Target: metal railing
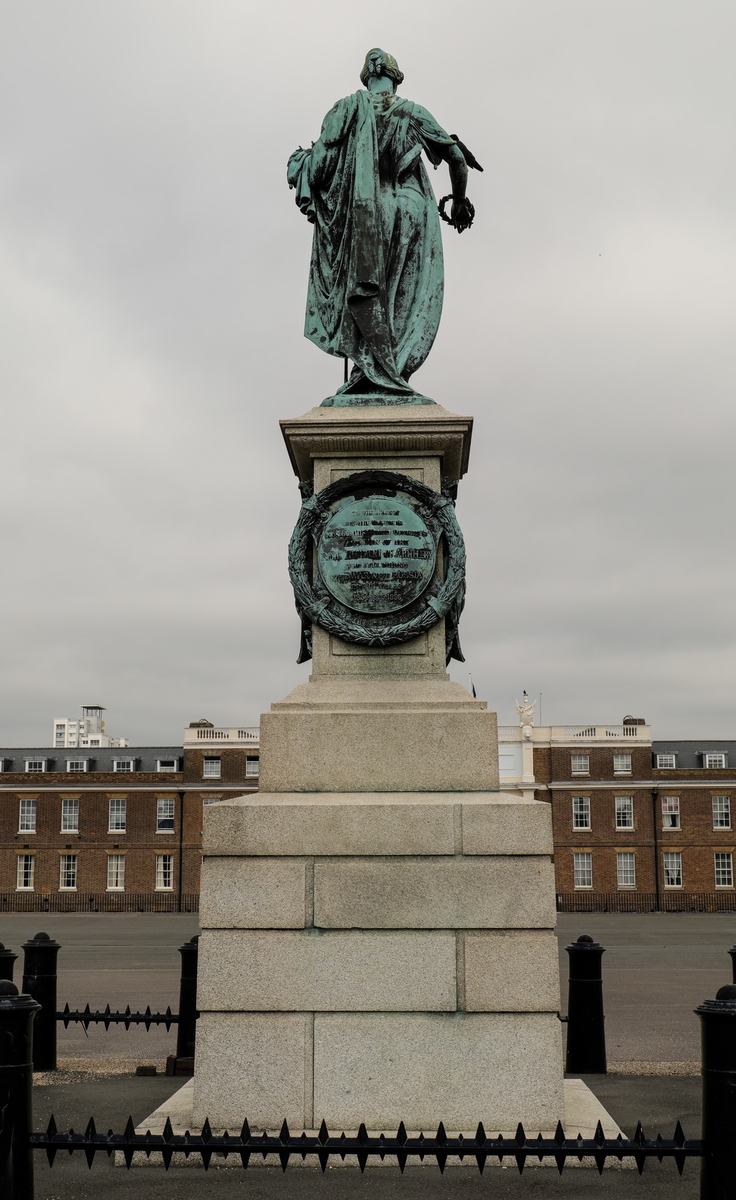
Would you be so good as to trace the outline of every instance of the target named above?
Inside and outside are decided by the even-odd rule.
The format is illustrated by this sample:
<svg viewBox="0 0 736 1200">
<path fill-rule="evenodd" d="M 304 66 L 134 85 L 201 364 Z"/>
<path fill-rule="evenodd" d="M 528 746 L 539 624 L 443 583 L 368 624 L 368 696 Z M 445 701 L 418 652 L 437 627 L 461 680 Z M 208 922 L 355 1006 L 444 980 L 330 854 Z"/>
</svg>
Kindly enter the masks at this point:
<svg viewBox="0 0 736 1200">
<path fill-rule="evenodd" d="M 6 1200 L 33 1200 L 33 1152 L 43 1150 L 52 1166 L 59 1151 L 84 1153 L 90 1168 L 97 1153 L 119 1153 L 129 1169 L 136 1154 L 159 1155 L 168 1170 L 175 1154 L 199 1157 L 206 1170 L 215 1156 L 225 1159 L 232 1155 L 247 1169 L 252 1155 L 277 1158 L 284 1172 L 292 1157 L 314 1157 L 324 1172 L 331 1158 L 353 1155 L 362 1172 L 371 1158 L 394 1156 L 402 1173 L 411 1160 L 433 1159 L 442 1173 L 449 1158 L 474 1159 L 481 1174 L 489 1159 L 513 1160 L 521 1173 L 530 1160 L 553 1160 L 561 1173 L 569 1161 L 591 1159 L 601 1173 L 609 1160 L 633 1159 L 641 1175 L 648 1160 L 672 1159 L 681 1175 L 687 1158 L 701 1159 L 700 1200 L 721 1200 L 736 1194 L 736 1156 L 733 1152 L 733 1132 L 736 1127 L 736 945 L 731 950 L 733 982 L 694 1010 L 701 1020 L 703 1097 L 701 1138 L 687 1138 L 678 1120 L 672 1138 L 647 1137 L 639 1121 L 633 1138 L 607 1138 L 599 1121 L 593 1138 L 569 1137 L 559 1121 L 553 1137 L 528 1136 L 520 1122 L 513 1137 L 488 1136 L 481 1122 L 472 1136 L 448 1135 L 441 1121 L 434 1135 L 409 1136 L 402 1121 L 395 1135 L 370 1135 L 364 1122 L 355 1135 L 331 1134 L 323 1120 L 317 1134 L 292 1134 L 285 1119 L 278 1134 L 253 1134 L 246 1118 L 238 1134 L 214 1134 L 206 1119 L 199 1134 L 175 1134 L 168 1118 L 162 1134 L 137 1134 L 131 1117 L 122 1133 L 98 1133 L 94 1117 L 89 1120 L 85 1132 L 59 1132 L 53 1115 L 44 1132 L 34 1132 L 32 1107 L 33 1025 L 42 1008 L 29 994 L 21 995 L 9 979 L 0 981 L 0 1194 Z M 567 948 L 570 965 L 567 1071 L 606 1071 L 601 966 L 604 948 L 585 934 Z M 12 970 L 13 953 L 0 946 L 0 968 Z"/>
<path fill-rule="evenodd" d="M 181 897 L 181 908 L 178 894 L 174 890 L 170 892 L 135 893 L 121 892 L 101 892 L 97 893 L 67 892 L 44 894 L 28 891 L 0 892 L 0 912 L 142 912 L 188 912 L 195 913 L 199 911 L 199 893 L 183 893 Z"/>
<path fill-rule="evenodd" d="M 149 1005 L 144 1012 L 132 1011 L 129 1005 L 123 1010 L 112 1010 L 109 1004 L 102 1010 L 92 1010 L 88 1004 L 82 1009 L 72 1009 L 67 1002 L 61 1011 L 57 1011 L 57 961 L 61 945 L 42 931 L 23 944 L 24 958 L 22 992 L 37 1004 L 33 1052 L 33 1070 L 57 1070 L 57 1024 L 62 1023 L 66 1029 L 72 1023 L 81 1024 L 86 1031 L 90 1024 L 102 1024 L 107 1032 L 111 1025 L 123 1025 L 127 1032 L 131 1026 L 143 1025 L 147 1031 L 153 1026 L 163 1025 L 168 1032 L 172 1025 L 177 1025 L 177 1041 L 176 1054 L 170 1058 L 171 1073 L 192 1073 L 196 1040 L 197 1000 L 198 935 L 180 947 L 181 963 L 179 998 L 179 1012 L 174 1014 L 168 1006 L 165 1013 L 152 1012 Z M 0 979 L 12 983 L 14 964 L 18 956 L 0 943 Z"/>
<path fill-rule="evenodd" d="M 736 911 L 736 893 L 727 891 L 704 893 L 692 893 L 676 890 L 661 889 L 659 894 L 652 892 L 625 891 L 606 893 L 598 893 L 591 891 L 577 891 L 557 894 L 557 912 L 597 913 L 610 912 L 704 912 L 711 913 Z"/>
</svg>

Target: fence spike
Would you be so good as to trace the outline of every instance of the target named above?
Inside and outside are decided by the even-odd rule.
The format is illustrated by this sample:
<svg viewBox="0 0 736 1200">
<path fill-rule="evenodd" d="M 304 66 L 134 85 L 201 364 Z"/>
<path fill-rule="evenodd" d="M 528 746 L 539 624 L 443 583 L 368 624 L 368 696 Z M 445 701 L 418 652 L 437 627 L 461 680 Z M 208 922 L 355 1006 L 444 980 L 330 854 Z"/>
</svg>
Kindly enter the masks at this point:
<svg viewBox="0 0 736 1200">
<path fill-rule="evenodd" d="M 605 1135 L 603 1130 L 601 1121 L 599 1120 L 596 1128 L 594 1136 L 594 1140 L 598 1146 L 605 1144 Z"/>
<path fill-rule="evenodd" d="M 483 1145 L 486 1140 L 486 1136 L 484 1127 L 482 1122 L 479 1122 L 476 1132 L 475 1136 L 475 1140 L 478 1145 Z"/>
<path fill-rule="evenodd" d="M 63 1021 L 65 1029 L 68 1029 L 69 1021 L 70 1007 L 67 1001 L 65 1005 L 63 1012 Z"/>
<path fill-rule="evenodd" d="M 147 1019 L 151 1017 L 151 1012 L 150 1005 L 146 1007 L 144 1015 L 146 1019 L 145 1022 L 146 1032 L 150 1031 L 151 1020 Z"/>
<path fill-rule="evenodd" d="M 644 1132 L 641 1122 L 642 1121 L 638 1121 L 633 1140 L 637 1142 L 639 1145 L 643 1145 L 646 1140 Z"/>
<path fill-rule="evenodd" d="M 323 1145 L 328 1141 L 329 1135 L 325 1120 L 323 1118 L 320 1126 L 318 1134 L 318 1138 L 319 1142 Z"/>
<path fill-rule="evenodd" d="M 524 1146 L 526 1142 L 526 1135 L 523 1126 L 521 1122 L 519 1122 L 516 1132 L 515 1139 L 516 1143 L 521 1146 Z"/>
<path fill-rule="evenodd" d="M 290 1137 L 290 1133 L 286 1119 L 284 1119 L 280 1132 L 279 1137 L 281 1142 L 285 1144 L 289 1141 Z"/>
<path fill-rule="evenodd" d="M 165 1142 L 169 1142 L 173 1136 L 173 1129 L 170 1118 L 168 1115 L 165 1124 L 162 1135 Z"/>
<path fill-rule="evenodd" d="M 673 1139 L 678 1146 L 683 1146 L 686 1140 L 686 1138 L 679 1119 L 677 1120 Z"/>
<path fill-rule="evenodd" d="M 206 1116 L 201 1132 L 201 1136 L 204 1143 L 207 1144 L 212 1138 L 212 1134 L 211 1129 L 208 1118 Z"/>
<path fill-rule="evenodd" d="M 54 1139 L 57 1133 L 57 1128 L 53 1114 L 52 1113 L 47 1128 L 47 1138 L 50 1140 Z M 48 1145 L 46 1148 L 47 1159 L 50 1167 L 52 1166 L 57 1153 L 57 1146 Z"/>
<path fill-rule="evenodd" d="M 244 1119 L 240 1134 L 240 1137 L 243 1142 L 249 1142 L 251 1135 L 249 1124 L 247 1119 L 248 1118 Z"/>
<path fill-rule="evenodd" d="M 124 1024 L 127 1032 L 129 1030 L 131 1021 L 127 1018 L 129 1018 L 131 1014 L 131 1010 L 129 1005 L 127 1005 L 124 1014 Z"/>
<path fill-rule="evenodd" d="M 90 1117 L 84 1136 L 87 1141 L 93 1140 L 96 1136 L 96 1128 L 94 1118 Z M 85 1155 L 89 1168 L 91 1169 L 97 1148 L 94 1146 L 85 1147 Z"/>
<path fill-rule="evenodd" d="M 561 1121 L 558 1121 L 554 1137 L 554 1139 L 559 1145 L 563 1145 L 566 1139 L 564 1130 L 562 1126 Z"/>
<path fill-rule="evenodd" d="M 447 1141 L 447 1135 L 444 1126 L 443 1122 L 441 1121 L 438 1127 L 436 1136 L 436 1140 L 439 1146 L 443 1146 Z"/>
<path fill-rule="evenodd" d="M 407 1134 L 405 1126 L 403 1120 L 400 1123 L 397 1133 L 397 1141 L 400 1146 L 403 1146 L 407 1139 Z"/>
<path fill-rule="evenodd" d="M 364 1123 L 361 1123 L 359 1127 L 357 1138 L 358 1142 L 362 1145 L 368 1142 L 368 1136 L 366 1127 Z"/>
<path fill-rule="evenodd" d="M 343 1130 L 340 1137 L 340 1143 L 343 1144 L 347 1141 L 345 1132 Z M 345 1161 L 346 1154 L 346 1150 L 341 1150 L 340 1155 L 342 1161 Z"/>
</svg>

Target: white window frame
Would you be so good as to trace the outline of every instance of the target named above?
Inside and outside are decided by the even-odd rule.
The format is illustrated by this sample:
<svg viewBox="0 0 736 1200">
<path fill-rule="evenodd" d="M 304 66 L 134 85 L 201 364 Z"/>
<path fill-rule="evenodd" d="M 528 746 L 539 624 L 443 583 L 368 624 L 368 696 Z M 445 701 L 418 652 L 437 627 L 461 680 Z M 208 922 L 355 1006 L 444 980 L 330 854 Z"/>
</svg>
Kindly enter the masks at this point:
<svg viewBox="0 0 736 1200">
<path fill-rule="evenodd" d="M 113 758 L 113 773 L 134 773 L 135 769 L 135 759 L 131 758 Z"/>
<path fill-rule="evenodd" d="M 155 876 L 155 891 L 174 891 L 174 855 L 171 853 L 156 855 Z M 169 879 L 168 883 L 165 882 L 167 875 Z"/>
<path fill-rule="evenodd" d="M 620 851 L 616 853 L 617 865 L 617 885 L 619 889 L 628 890 L 636 889 L 636 854 L 632 851 Z"/>
<path fill-rule="evenodd" d="M 46 773 L 48 760 L 45 758 L 29 758 L 24 761 L 25 773 Z"/>
<path fill-rule="evenodd" d="M 716 889 L 733 889 L 734 885 L 733 878 L 733 853 L 729 851 L 718 851 L 714 853 L 714 876 Z M 723 874 L 724 866 L 728 873 L 728 882 L 718 882 L 719 876 L 719 872 Z M 719 859 L 723 861 L 719 864 Z"/>
<path fill-rule="evenodd" d="M 727 757 L 725 752 L 704 752 L 703 757 L 703 768 L 708 770 L 719 769 L 725 769 L 727 765 Z M 711 762 L 710 759 L 719 759 L 722 761 L 716 762 Z"/>
<path fill-rule="evenodd" d="M 258 777 L 260 772 L 260 759 L 256 756 L 246 756 L 246 766 L 245 773 L 246 777 Z"/>
<path fill-rule="evenodd" d="M 614 775 L 632 775 L 632 754 L 623 752 L 613 754 L 613 769 Z"/>
<path fill-rule="evenodd" d="M 60 833 L 79 833 L 79 808 L 80 806 L 79 797 L 62 797 L 61 823 L 60 828 Z M 71 812 L 75 814 L 74 824 L 68 824 Z"/>
<path fill-rule="evenodd" d="M 127 832 L 127 797 L 108 797 L 108 833 L 123 833 Z M 120 815 L 122 812 L 122 825 L 118 824 L 113 824 L 113 816 L 114 810 L 117 814 L 116 819 L 120 821 Z"/>
<path fill-rule="evenodd" d="M 18 833 L 37 833 L 37 822 L 38 810 L 37 799 L 33 798 L 21 798 L 19 801 L 19 810 Z"/>
<path fill-rule="evenodd" d="M 574 795 L 572 798 L 572 826 L 573 830 L 591 830 L 591 803 L 590 796 L 580 796 Z"/>
<path fill-rule="evenodd" d="M 615 827 L 619 830 L 634 830 L 634 796 L 615 796 Z M 623 822 L 619 819 L 624 813 L 630 817 L 630 821 Z M 626 807 L 623 806 L 626 801 Z"/>
<path fill-rule="evenodd" d="M 107 866 L 106 889 L 109 892 L 115 891 L 120 892 L 125 892 L 125 854 L 117 853 L 118 852 L 107 855 Z"/>
<path fill-rule="evenodd" d="M 732 828 L 731 821 L 731 797 L 727 794 L 713 794 L 711 798 L 712 802 L 712 809 L 713 829 L 716 830 L 724 829 L 728 830 Z"/>
<path fill-rule="evenodd" d="M 582 754 L 571 754 L 571 776 L 590 775 L 590 756 L 587 752 Z"/>
<path fill-rule="evenodd" d="M 163 758 L 157 760 L 157 772 L 162 773 L 176 773 L 178 770 L 178 758 L 175 756 Z M 162 765 L 162 764 L 174 763 L 172 765 Z"/>
<path fill-rule="evenodd" d="M 666 796 L 662 795 L 661 801 L 662 831 L 679 830 L 681 826 L 680 796 Z M 665 822 L 665 817 L 676 817 L 676 821 L 668 823 Z"/>
<path fill-rule="evenodd" d="M 76 759 L 68 759 L 66 763 L 66 769 L 67 773 L 77 774 L 78 773 L 88 773 L 89 759 L 78 758 Z"/>
<path fill-rule="evenodd" d="M 35 891 L 35 855 L 24 852 L 17 855 L 16 882 L 16 891 Z M 31 880 L 29 883 L 20 882 L 27 877 Z M 30 866 L 30 870 L 26 873 L 26 866 Z"/>
<path fill-rule="evenodd" d="M 221 757 L 208 757 L 203 758 L 203 778 L 221 778 L 221 770 L 222 762 Z"/>
<path fill-rule="evenodd" d="M 592 852 L 574 852 L 573 857 L 574 890 L 591 890 L 593 886 L 592 869 Z M 589 880 L 589 882 L 578 882 L 579 877 Z"/>
<path fill-rule="evenodd" d="M 657 768 L 666 769 L 676 769 L 676 753 L 667 753 L 657 754 L 656 758 L 657 760 L 656 764 Z M 664 760 L 671 760 L 669 761 L 662 761 Z"/>
<path fill-rule="evenodd" d="M 157 797 L 156 824 L 156 833 L 173 834 L 175 831 L 175 810 L 176 808 L 175 797 Z M 162 825 L 162 821 L 170 821 L 171 825 Z"/>
<path fill-rule="evenodd" d="M 682 889 L 683 883 L 682 852 L 665 851 L 663 854 L 663 867 L 664 887 L 670 889 Z M 667 882 L 668 876 L 668 872 L 672 872 L 676 870 L 679 875 L 679 882 L 675 883 Z"/>
<path fill-rule="evenodd" d="M 60 854 L 60 862 L 59 891 L 77 891 L 78 867 L 78 853 L 73 853 L 65 852 Z M 71 875 L 65 876 L 65 862 L 68 864 L 73 862 L 73 868 Z M 65 877 L 73 877 L 75 883 L 69 884 L 63 882 Z"/>
</svg>

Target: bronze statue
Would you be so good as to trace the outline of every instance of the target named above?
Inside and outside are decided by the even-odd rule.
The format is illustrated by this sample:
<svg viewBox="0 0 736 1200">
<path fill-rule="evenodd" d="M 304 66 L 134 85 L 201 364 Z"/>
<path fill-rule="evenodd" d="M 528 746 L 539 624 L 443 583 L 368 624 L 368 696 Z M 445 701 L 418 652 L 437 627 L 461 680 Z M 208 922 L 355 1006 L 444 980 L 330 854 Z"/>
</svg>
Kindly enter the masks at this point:
<svg viewBox="0 0 736 1200">
<path fill-rule="evenodd" d="M 466 196 L 467 166 L 483 169 L 456 136 L 447 134 L 426 109 L 395 94 L 404 77 L 393 57 L 378 48 L 368 54 L 360 77 L 366 89 L 339 100 L 325 117 L 320 136 L 309 150 L 297 149 L 288 162 L 288 183 L 296 192 L 296 204 L 315 226 L 304 334 L 323 351 L 354 363 L 349 380 L 325 403 L 429 403 L 411 388 L 410 377 L 424 363 L 436 336 L 442 308 L 444 272 L 438 208 L 422 159 L 422 150 L 435 168 L 443 159 L 448 164 L 452 185 L 452 215 L 446 216 L 442 199 L 440 213 L 460 234 L 471 226 L 475 211 Z"/>
</svg>

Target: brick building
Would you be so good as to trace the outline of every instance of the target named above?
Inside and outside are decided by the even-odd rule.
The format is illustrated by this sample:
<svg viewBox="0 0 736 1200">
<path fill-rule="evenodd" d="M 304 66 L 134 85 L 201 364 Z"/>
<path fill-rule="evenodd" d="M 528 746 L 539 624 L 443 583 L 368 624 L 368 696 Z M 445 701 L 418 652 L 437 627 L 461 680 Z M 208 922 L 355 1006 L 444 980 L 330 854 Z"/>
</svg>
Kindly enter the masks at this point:
<svg viewBox="0 0 736 1200">
<path fill-rule="evenodd" d="M 736 741 L 651 741 L 651 729 L 641 720 L 628 717 L 620 725 L 499 727 L 501 787 L 518 789 L 552 804 L 558 908 L 565 911 L 736 911 L 733 858 L 736 848 L 731 811 L 736 788 Z"/>
<path fill-rule="evenodd" d="M 259 741 L 258 728 L 216 728 L 208 721 L 199 721 L 186 730 L 183 745 L 158 747 L 15 748 L 0 750 L 0 908 L 5 910 L 96 911 L 196 911 L 198 904 L 203 805 L 258 787 Z"/>
</svg>

